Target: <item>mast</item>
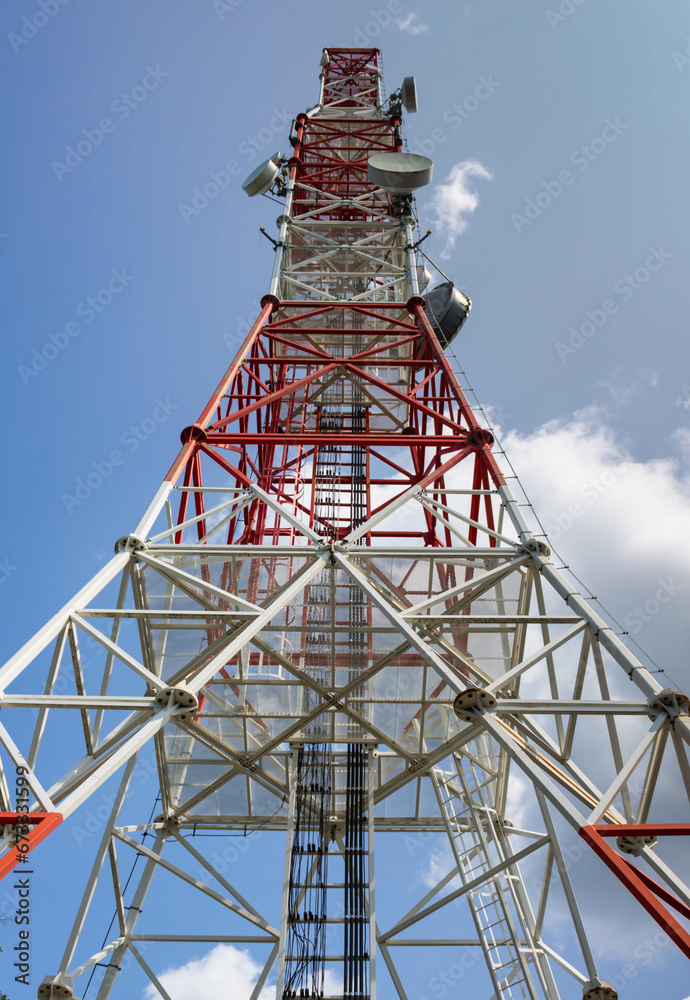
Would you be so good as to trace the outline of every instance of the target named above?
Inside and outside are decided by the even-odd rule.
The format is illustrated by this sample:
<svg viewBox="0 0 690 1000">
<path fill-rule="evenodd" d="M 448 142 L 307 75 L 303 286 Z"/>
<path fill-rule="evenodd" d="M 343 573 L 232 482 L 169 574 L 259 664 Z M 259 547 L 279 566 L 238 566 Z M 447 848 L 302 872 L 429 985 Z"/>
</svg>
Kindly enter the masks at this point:
<svg viewBox="0 0 690 1000">
<path fill-rule="evenodd" d="M 432 176 L 430 164 L 403 152 L 402 112 L 417 109 L 413 81 L 384 99 L 378 49 L 326 48 L 321 59 L 319 104 L 294 118 L 289 157 L 276 154 L 244 182 L 249 194 L 269 191 L 282 202 L 272 274 L 256 320 L 196 423 L 181 432 L 181 450 L 137 526 L 117 543 L 110 563 L 1 669 L 3 768 L 26 768 L 31 810 L 25 837 L 5 783 L 0 788 L 5 847 L 0 874 L 15 868 L 18 838 L 32 848 L 117 772 L 123 776 L 75 918 L 58 971 L 45 979 L 41 996 L 73 997 L 96 965 L 105 968 L 96 1000 L 110 997 L 129 953 L 164 997 L 153 953 L 144 958 L 142 941 L 249 944 L 264 963 L 251 998 L 275 982 L 276 997 L 343 998 L 406 997 L 407 952 L 479 956 L 498 1000 L 558 1000 L 563 980 L 574 979 L 586 1000 L 616 1000 L 615 988 L 600 978 L 565 854 L 564 830 L 577 833 L 689 957 L 690 937 L 668 908 L 690 917 L 690 892 L 662 855 L 664 838 L 690 833 L 686 820 L 671 825 L 658 778 L 677 761 L 685 799 L 690 791 L 688 698 L 663 688 L 552 565 L 548 545 L 533 534 L 494 455 L 494 436 L 476 417 L 443 350 L 469 313 L 469 300 L 449 283 L 425 292 L 413 191 Z M 377 922 L 374 875 L 376 846 L 410 832 L 444 839 L 451 869 L 389 927 Z M 229 880 L 197 836 L 262 832 L 283 844 L 285 874 L 266 915 Z M 222 935 L 196 933 L 179 910 L 176 934 L 157 929 L 158 912 L 142 913 L 154 876 L 162 867 L 219 910 Z M 132 798 L 137 755 L 149 742 L 155 748 L 159 794 L 155 814 L 125 826 L 121 811 Z M 80 952 L 93 895 L 103 879 L 111 879 L 116 920 L 104 947 L 90 957 Z M 546 919 L 554 892 L 564 893 L 577 950 L 565 958 L 549 940 Z M 508 803 L 518 778 L 530 827 L 513 826 Z M 86 676 L 81 651 L 88 640 L 99 651 Z M 125 855 L 144 858 L 128 889 Z M 20 715 L 26 707 L 38 713 L 30 733 Z"/>
</svg>

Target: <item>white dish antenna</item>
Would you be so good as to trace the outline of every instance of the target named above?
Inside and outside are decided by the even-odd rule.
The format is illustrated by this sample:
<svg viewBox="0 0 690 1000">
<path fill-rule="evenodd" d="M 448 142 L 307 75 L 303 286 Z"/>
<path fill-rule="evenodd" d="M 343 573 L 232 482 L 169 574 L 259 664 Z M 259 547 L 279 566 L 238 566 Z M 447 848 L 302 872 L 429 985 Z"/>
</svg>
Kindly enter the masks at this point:
<svg viewBox="0 0 690 1000">
<path fill-rule="evenodd" d="M 427 288 L 432 279 L 432 273 L 429 271 L 424 264 L 416 266 L 418 286 L 420 293 Z"/>
<path fill-rule="evenodd" d="M 431 182 L 433 170 L 433 161 L 427 157 L 418 154 L 394 152 L 376 154 L 368 159 L 367 177 L 369 181 L 377 185 L 388 193 L 396 195 L 407 195 Z"/>
<path fill-rule="evenodd" d="M 242 185 L 242 189 L 251 197 L 266 193 L 272 186 L 278 174 L 280 167 L 281 154 L 279 152 L 259 165 L 246 179 Z"/>
<path fill-rule="evenodd" d="M 400 91 L 402 103 L 405 109 L 409 113 L 415 113 L 418 109 L 416 80 L 414 76 L 409 76 L 404 78 Z"/>
</svg>

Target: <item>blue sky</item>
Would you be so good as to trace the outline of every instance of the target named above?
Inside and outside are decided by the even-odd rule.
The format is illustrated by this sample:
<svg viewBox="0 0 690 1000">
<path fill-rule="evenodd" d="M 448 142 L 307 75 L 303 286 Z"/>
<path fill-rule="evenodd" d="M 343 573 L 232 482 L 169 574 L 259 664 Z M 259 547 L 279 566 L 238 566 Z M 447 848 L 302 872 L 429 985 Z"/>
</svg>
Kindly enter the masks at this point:
<svg viewBox="0 0 690 1000">
<path fill-rule="evenodd" d="M 2 393 L 8 485 L 3 492 L 0 601 L 5 620 L 1 651 L 8 656 L 93 574 L 137 520 L 177 451 L 180 429 L 196 420 L 267 288 L 273 254 L 257 227 L 272 229 L 278 206 L 244 197 L 240 182 L 260 159 L 286 147 L 290 119 L 316 101 L 321 47 L 371 42 L 381 47 L 388 92 L 408 73 L 417 75 L 420 111 L 406 120 L 408 147 L 435 160 L 435 187 L 418 197 L 421 228 L 435 230 L 427 251 L 473 300 L 473 314 L 453 347 L 480 400 L 493 414 L 532 499 L 573 567 L 621 620 L 633 614 L 667 577 L 677 581 L 678 595 L 659 615 L 630 628 L 639 642 L 687 688 L 687 598 L 690 588 L 688 465 L 690 458 L 690 364 L 687 329 L 690 204 L 688 200 L 690 57 L 689 5 L 677 2 L 468 2 L 274 3 L 267 0 L 67 2 L 35 0 L 11 0 L 0 13 L 0 58 L 5 144 L 0 253 L 4 314 Z M 662 964 L 667 997 L 685 997 L 683 963 L 663 951 L 628 977 L 625 1000 L 647 997 Z M 41 894 L 59 890 L 56 861 L 79 881 L 77 838 L 63 831 L 60 848 L 43 847 Z M 194 216 L 184 210 L 197 187 L 234 162 L 225 188 Z M 47 918 L 37 942 L 34 979 L 50 970 L 57 952 Z M 65 500 L 96 467 L 103 482 L 77 503 Z M 470 162 L 463 187 L 442 190 L 455 165 Z M 624 466 L 591 502 L 587 485 Z M 437 206 L 457 214 L 455 229 L 446 230 Z M 610 958 L 612 975 L 626 964 L 620 951 Z M 641 920 L 640 941 L 656 930 Z M 2 986 L 7 967 L 7 949 L 0 959 Z"/>
</svg>

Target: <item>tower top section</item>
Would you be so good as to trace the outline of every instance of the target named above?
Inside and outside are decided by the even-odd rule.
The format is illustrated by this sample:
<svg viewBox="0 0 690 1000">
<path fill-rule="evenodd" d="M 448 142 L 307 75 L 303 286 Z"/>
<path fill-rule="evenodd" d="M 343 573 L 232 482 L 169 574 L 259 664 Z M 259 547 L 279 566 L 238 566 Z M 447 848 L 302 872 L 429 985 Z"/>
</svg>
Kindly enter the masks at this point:
<svg viewBox="0 0 690 1000">
<path fill-rule="evenodd" d="M 414 111 L 418 105 L 414 77 L 406 77 L 400 89 L 384 100 L 379 50 L 375 48 L 326 48 L 322 51 L 319 102 L 295 117 L 290 135 L 291 156 L 276 154 L 256 169 L 243 185 L 249 195 L 270 193 L 286 202 L 278 221 L 279 239 L 272 240 L 276 254 L 269 293 L 278 301 L 373 301 L 383 303 L 403 303 L 420 292 L 412 236 L 416 225 L 411 192 L 431 180 L 432 162 L 403 152 L 401 129 L 403 108 Z"/>
<path fill-rule="evenodd" d="M 312 110 L 325 114 L 347 117 L 376 112 L 382 113 L 382 75 L 380 67 L 380 51 L 375 48 L 342 48 L 328 47 L 323 49 L 321 60 L 321 92 L 319 106 Z"/>
</svg>

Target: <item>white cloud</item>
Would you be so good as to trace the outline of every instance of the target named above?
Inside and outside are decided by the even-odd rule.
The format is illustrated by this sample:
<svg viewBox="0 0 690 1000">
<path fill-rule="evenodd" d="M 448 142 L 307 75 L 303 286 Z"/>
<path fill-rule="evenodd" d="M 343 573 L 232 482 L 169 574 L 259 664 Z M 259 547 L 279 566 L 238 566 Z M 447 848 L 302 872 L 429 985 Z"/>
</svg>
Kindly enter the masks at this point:
<svg viewBox="0 0 690 1000">
<path fill-rule="evenodd" d="M 527 798 L 528 786 L 527 782 L 517 770 L 513 769 L 510 775 L 510 779 L 508 783 L 508 789 L 505 815 L 513 825 L 520 828 L 524 828 L 528 822 L 528 810 L 526 806 Z"/>
<path fill-rule="evenodd" d="M 673 441 L 676 443 L 683 458 L 686 463 L 690 464 L 690 428 L 678 428 L 672 436 Z"/>
<path fill-rule="evenodd" d="M 551 421 L 528 433 L 503 429 L 498 436 L 560 555 L 579 577 L 615 612 L 636 639 L 669 674 L 659 678 L 665 686 L 689 688 L 685 642 L 690 581 L 690 550 L 684 541 L 690 534 L 690 472 L 674 457 L 633 458 L 615 429 L 607 424 L 607 410 L 592 406 L 563 420 Z M 672 963 L 674 954 L 670 941 L 605 871 L 573 832 L 564 832 L 565 844 L 573 852 L 572 874 L 593 947 L 609 963 L 611 959 L 627 962 L 636 954 L 638 967 Z M 538 812 L 527 780 L 513 767 L 506 815 L 517 825 L 540 829 Z M 563 899 L 556 890 L 546 913 L 547 940 L 567 953 L 572 944 L 569 933 L 571 921 Z M 661 775 L 653 808 L 658 819 L 677 797 L 678 779 L 671 750 Z M 671 580 L 679 589 L 678 595 L 658 606 L 641 627 L 635 625 L 634 608 L 653 598 L 662 580 Z M 430 886 L 443 874 L 450 855 L 437 847 L 418 870 L 418 879 Z M 690 449 L 690 428 L 680 428 L 658 447 L 672 457 L 676 445 Z M 541 875 L 542 855 L 522 866 L 529 888 Z M 585 747 L 579 747 L 577 763 L 596 778 L 596 762 Z M 611 672 L 612 687 L 628 692 L 630 683 L 623 671 Z M 615 913 L 625 912 L 626 918 L 619 933 Z M 598 755 L 601 748 L 594 746 L 591 755 Z M 512 490 L 523 501 L 519 488 Z"/>
<path fill-rule="evenodd" d="M 630 592 L 631 580 L 648 579 L 650 588 L 660 575 L 690 573 L 690 551 L 678 541 L 690 535 L 690 478 L 675 459 L 670 457 L 635 460 L 629 455 L 600 409 L 593 407 L 575 413 L 570 421 L 551 421 L 527 436 L 511 430 L 502 442 L 556 548 L 566 551 L 575 571 L 587 580 L 592 572 L 610 594 Z M 689 439 L 685 427 L 673 436 L 681 446 Z"/>
<path fill-rule="evenodd" d="M 431 851 L 418 871 L 418 879 L 428 888 L 433 888 L 445 877 L 450 869 L 453 865 L 453 855 L 449 844 L 443 844 L 441 848 L 435 847 Z"/>
<path fill-rule="evenodd" d="M 337 996 L 343 993 L 344 989 L 343 980 L 335 975 L 331 970 L 327 969 L 326 968 L 324 978 L 324 996 Z"/>
<path fill-rule="evenodd" d="M 411 12 L 403 19 L 398 19 L 394 22 L 399 29 L 413 35 L 418 35 L 429 31 L 428 25 L 419 22 L 418 16 L 415 12 Z"/>
<path fill-rule="evenodd" d="M 434 225 L 439 233 L 446 241 L 441 257 L 447 258 L 458 236 L 464 232 L 468 224 L 467 215 L 475 211 L 479 203 L 478 195 L 468 187 L 468 183 L 471 178 L 492 179 L 492 173 L 476 160 L 467 160 L 454 165 L 444 182 L 436 186 L 429 206 L 436 216 Z"/>
<path fill-rule="evenodd" d="M 241 950 L 230 945 L 220 944 L 200 959 L 193 959 L 180 967 L 167 969 L 157 977 L 173 1000 L 197 1000 L 201 996 L 226 996 L 230 988 L 234 1000 L 248 1000 L 262 968 L 246 950 Z M 148 985 L 141 1000 L 159 1000 L 159 994 L 153 985 Z M 273 1000 L 275 989 L 265 988 L 260 995 L 260 1000 Z"/>
<path fill-rule="evenodd" d="M 685 409 L 690 409 L 690 385 L 684 385 L 682 388 L 683 395 L 676 400 L 676 405 L 682 406 Z"/>
<path fill-rule="evenodd" d="M 623 368 L 619 367 L 615 369 L 608 378 L 599 381 L 597 385 L 605 391 L 612 404 L 617 408 L 628 405 L 646 389 L 658 387 L 659 381 L 658 373 L 645 369 L 639 369 L 633 376 Z"/>
<path fill-rule="evenodd" d="M 262 968 L 246 950 L 241 950 L 231 945 L 219 944 L 200 959 L 193 959 L 180 967 L 168 969 L 158 975 L 158 979 L 173 1000 L 197 1000 L 201 996 L 226 996 L 230 987 L 233 1000 L 248 1000 L 260 974 Z M 343 990 L 343 981 L 328 968 L 325 972 L 324 986 L 326 995 L 339 995 Z M 153 985 L 148 985 L 141 1000 L 159 1000 L 159 994 Z M 275 990 L 274 986 L 263 988 L 259 1000 L 274 1000 Z"/>
<path fill-rule="evenodd" d="M 636 640 L 668 674 L 659 678 L 665 686 L 689 687 L 683 637 L 687 634 L 687 602 L 690 591 L 690 551 L 683 541 L 690 532 L 690 473 L 673 457 L 638 459 L 628 453 L 616 431 L 606 424 L 606 411 L 592 406 L 566 420 L 550 422 L 527 434 L 509 430 L 501 440 L 558 553 L 631 634 L 623 638 L 637 655 L 641 654 L 631 643 Z M 585 852 L 575 871 L 580 901 L 595 950 L 600 956 L 628 961 L 636 948 L 651 948 L 650 962 L 663 964 L 671 952 L 664 934 L 657 935 L 643 909 L 630 905 L 624 932 L 618 935 L 612 920 L 613 907 L 626 906 L 627 896 L 606 876 L 597 876 L 597 867 Z M 676 794 L 673 755 L 667 755 L 655 798 L 657 817 L 665 812 Z M 681 427 L 666 441 L 667 454 L 673 454 L 674 444 L 690 448 L 690 430 Z M 547 922 L 552 933 L 558 933 L 557 924 L 568 927 L 568 913 L 556 903 Z M 624 673 L 610 675 L 613 690 L 627 692 L 629 683 Z M 673 596 L 660 604 L 654 600 L 663 580 L 672 585 Z M 596 765 L 585 757 L 577 762 L 588 772 Z M 615 898 L 609 910 L 605 904 L 608 892 Z M 592 882 L 581 874 L 580 865 L 591 876 Z"/>
</svg>

